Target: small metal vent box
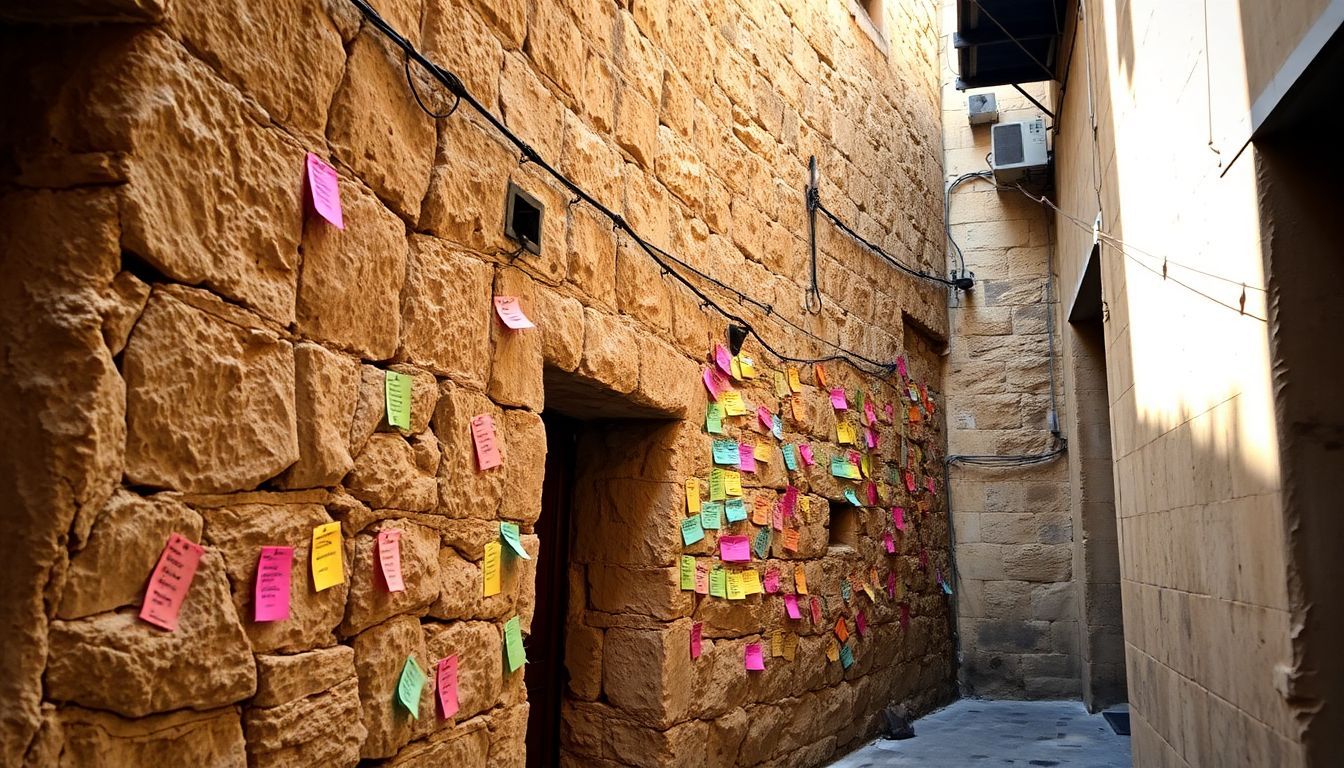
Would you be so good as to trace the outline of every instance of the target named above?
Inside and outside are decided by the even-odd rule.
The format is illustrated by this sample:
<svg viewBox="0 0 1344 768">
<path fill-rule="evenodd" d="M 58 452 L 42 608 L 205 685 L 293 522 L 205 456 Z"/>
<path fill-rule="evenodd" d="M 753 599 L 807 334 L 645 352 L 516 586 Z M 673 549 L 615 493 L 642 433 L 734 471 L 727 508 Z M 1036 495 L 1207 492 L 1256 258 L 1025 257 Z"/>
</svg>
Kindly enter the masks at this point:
<svg viewBox="0 0 1344 768">
<path fill-rule="evenodd" d="M 1000 184 L 1015 184 L 1035 172 L 1044 172 L 1049 162 L 1045 124 L 1041 117 L 1026 121 L 996 124 L 992 126 L 992 167 L 995 180 Z"/>
<path fill-rule="evenodd" d="M 995 94 L 990 93 L 968 95 L 968 105 L 969 123 L 975 125 L 989 123 L 994 123 L 998 121 L 998 114 Z"/>
</svg>

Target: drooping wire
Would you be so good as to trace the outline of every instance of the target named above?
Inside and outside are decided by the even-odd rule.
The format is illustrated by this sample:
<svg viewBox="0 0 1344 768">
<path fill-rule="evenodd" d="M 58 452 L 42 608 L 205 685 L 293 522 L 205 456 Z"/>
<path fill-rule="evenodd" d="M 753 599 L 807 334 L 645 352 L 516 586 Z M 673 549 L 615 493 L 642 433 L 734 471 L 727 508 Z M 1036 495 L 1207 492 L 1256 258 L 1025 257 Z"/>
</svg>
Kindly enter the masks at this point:
<svg viewBox="0 0 1344 768">
<path fill-rule="evenodd" d="M 411 59 L 407 55 L 404 59 L 404 66 L 407 85 L 420 109 L 431 118 L 438 119 L 444 119 L 452 116 L 457 110 L 461 103 L 461 95 L 456 96 L 453 105 L 447 112 L 441 113 L 436 112 L 429 108 L 422 99 L 420 94 L 414 82 L 410 67 Z"/>
<path fill-rule="evenodd" d="M 851 238 L 898 269 L 912 276 L 951 287 L 957 286 L 954 281 L 911 268 L 883 249 L 860 235 L 817 199 L 815 206 L 817 211 L 821 213 L 839 229 Z"/>
<path fill-rule="evenodd" d="M 549 164 L 537 151 L 519 137 L 472 95 L 457 76 L 430 61 L 390 24 L 365 0 L 350 0 L 372 26 L 402 51 L 407 60 L 407 72 L 411 61 L 422 67 L 454 95 L 458 103 L 464 102 L 521 153 L 520 162 L 531 162 L 573 194 L 575 199 L 585 203 L 612 222 L 613 229 L 623 233 L 661 268 L 664 273 L 675 278 L 706 306 L 712 308 L 726 319 L 743 327 L 767 352 L 784 361 L 802 363 L 845 361 L 862 372 L 886 376 L 895 370 L 895 364 L 875 360 L 802 329 L 760 302 L 755 302 L 766 314 L 794 327 L 816 341 L 838 350 L 838 354 L 814 358 L 808 358 L 784 354 L 772 345 L 744 318 L 724 308 L 684 275 L 671 267 L 671 263 L 690 269 L 703 279 L 745 301 L 750 297 L 728 285 L 692 268 L 683 261 L 650 244 L 619 214 L 609 208 L 572 180 Z"/>
</svg>

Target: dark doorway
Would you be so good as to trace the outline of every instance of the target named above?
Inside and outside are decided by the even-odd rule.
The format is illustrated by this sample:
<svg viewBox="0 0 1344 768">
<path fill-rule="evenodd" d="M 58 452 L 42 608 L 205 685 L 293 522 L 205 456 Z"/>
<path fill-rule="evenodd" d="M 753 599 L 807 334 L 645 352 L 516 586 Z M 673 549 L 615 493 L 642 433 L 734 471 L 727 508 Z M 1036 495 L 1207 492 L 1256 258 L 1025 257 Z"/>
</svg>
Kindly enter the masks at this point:
<svg viewBox="0 0 1344 768">
<path fill-rule="evenodd" d="M 548 410 L 542 416 L 546 432 L 547 450 L 540 516 L 535 527 L 539 542 L 533 621 L 527 643 L 528 664 L 525 680 L 530 709 L 526 739 L 526 763 L 529 768 L 552 768 L 559 763 L 560 746 L 561 704 L 568 680 L 564 660 L 564 645 L 568 599 L 568 576 L 571 527 L 570 505 L 573 494 L 576 446 L 579 422 Z"/>
</svg>

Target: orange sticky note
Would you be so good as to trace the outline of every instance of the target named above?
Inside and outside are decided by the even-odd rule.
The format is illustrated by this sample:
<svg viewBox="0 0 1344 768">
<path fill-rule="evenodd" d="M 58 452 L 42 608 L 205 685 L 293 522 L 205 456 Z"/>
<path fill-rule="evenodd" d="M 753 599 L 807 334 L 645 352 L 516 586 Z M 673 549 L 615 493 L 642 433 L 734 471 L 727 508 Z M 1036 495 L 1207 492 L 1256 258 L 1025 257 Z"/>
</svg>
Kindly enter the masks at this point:
<svg viewBox="0 0 1344 768">
<path fill-rule="evenodd" d="M 842 643 L 848 640 L 849 635 L 846 623 L 843 617 L 842 617 L 837 620 L 834 630 L 836 636 Z"/>
<path fill-rule="evenodd" d="M 814 370 L 817 381 L 819 387 L 824 389 L 829 387 L 824 367 L 819 363 L 814 365 Z"/>
<path fill-rule="evenodd" d="M 782 538 L 782 545 L 786 551 L 797 552 L 800 538 L 800 533 L 798 529 L 794 528 L 787 528 L 783 531 Z"/>
<path fill-rule="evenodd" d="M 768 525 L 770 521 L 770 507 L 769 500 L 764 496 L 756 496 L 754 500 L 752 515 L 752 522 L 757 525 Z"/>
<path fill-rule="evenodd" d="M 801 595 L 808 595 L 806 576 L 804 571 L 800 566 L 794 570 L 796 592 Z"/>
<path fill-rule="evenodd" d="M 491 541 L 485 544 L 482 570 L 483 576 L 483 595 L 487 597 L 499 594 L 501 587 L 501 579 L 500 568 L 502 552 L 502 546 L 499 541 Z"/>
<path fill-rule="evenodd" d="M 496 439 L 495 427 L 492 416 L 488 414 L 480 414 L 471 419 L 471 429 L 479 470 L 484 471 L 497 467 L 502 464 L 502 459 Z"/>
<path fill-rule="evenodd" d="M 386 529 L 378 533 L 377 540 L 377 556 L 379 561 L 384 582 L 389 592 L 401 592 L 405 589 L 402 571 L 399 543 L 402 531 L 394 529 Z"/>
<path fill-rule="evenodd" d="M 203 552 L 203 547 L 174 532 L 168 539 L 150 579 L 146 594 L 139 614 L 140 618 L 162 629 L 173 631 L 177 630 L 180 610 L 193 579 Z"/>
</svg>

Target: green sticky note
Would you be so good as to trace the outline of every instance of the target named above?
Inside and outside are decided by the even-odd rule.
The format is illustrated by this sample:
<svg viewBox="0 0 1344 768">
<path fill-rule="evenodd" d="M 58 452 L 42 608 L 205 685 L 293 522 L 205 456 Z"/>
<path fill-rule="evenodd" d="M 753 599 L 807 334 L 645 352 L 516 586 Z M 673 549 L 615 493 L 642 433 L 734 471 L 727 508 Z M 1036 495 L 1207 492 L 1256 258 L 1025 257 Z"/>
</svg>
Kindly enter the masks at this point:
<svg viewBox="0 0 1344 768">
<path fill-rule="evenodd" d="M 758 531 L 753 544 L 753 550 L 758 558 L 765 559 L 768 553 L 770 545 L 770 528 L 764 527 Z"/>
<path fill-rule="evenodd" d="M 719 567 L 714 567 L 710 573 L 710 595 L 722 598 L 726 598 L 726 574 L 723 568 Z"/>
<path fill-rule="evenodd" d="M 788 471 L 797 471 L 797 461 L 794 444 L 785 444 L 782 448 L 784 462 Z"/>
<path fill-rule="evenodd" d="M 526 552 L 521 543 L 519 526 L 517 524 L 508 522 L 500 522 L 500 529 L 501 537 L 513 553 L 525 560 L 530 560 L 530 556 Z"/>
<path fill-rule="evenodd" d="M 394 371 L 385 371 L 385 389 L 386 419 L 389 425 L 396 428 L 411 429 L 412 376 Z"/>
<path fill-rule="evenodd" d="M 839 657 L 843 668 L 848 669 L 854 663 L 853 652 L 850 644 L 847 643 L 841 646 Z"/>
<path fill-rule="evenodd" d="M 723 413 L 722 406 L 716 402 L 712 402 L 708 404 L 706 415 L 706 431 L 712 434 L 723 434 L 723 429 L 722 425 Z"/>
<path fill-rule="evenodd" d="M 831 474 L 835 477 L 843 478 L 848 476 L 848 460 L 843 456 L 831 456 Z"/>
<path fill-rule="evenodd" d="M 426 678 L 413 656 L 408 656 L 403 668 L 397 687 L 397 697 L 402 706 L 410 713 L 412 717 L 418 719 L 418 708 L 421 695 Z"/>
<path fill-rule="evenodd" d="M 505 654 L 506 663 L 509 673 L 514 672 L 526 662 L 526 658 L 521 635 L 520 622 L 520 617 L 516 616 L 504 624 Z"/>
<path fill-rule="evenodd" d="M 726 501 L 725 506 L 725 510 L 727 521 L 731 523 L 743 521 L 747 519 L 747 512 L 744 499 L 740 498 L 733 498 Z"/>
<path fill-rule="evenodd" d="M 680 590 L 693 591 L 695 587 L 695 558 L 690 556 L 682 556 L 680 559 Z"/>
<path fill-rule="evenodd" d="M 714 463 L 718 464 L 736 466 L 740 459 L 740 453 L 739 444 L 733 440 L 714 440 L 712 454 Z"/>
<path fill-rule="evenodd" d="M 702 527 L 705 529 L 720 529 L 724 503 L 720 502 L 707 502 L 702 505 L 701 514 Z"/>
<path fill-rule="evenodd" d="M 853 489 L 847 487 L 844 491 L 845 498 L 850 504 L 857 507 L 862 506 Z"/>
<path fill-rule="evenodd" d="M 684 545 L 689 546 L 704 539 L 705 535 L 700 515 L 682 519 L 681 529 Z"/>
</svg>

